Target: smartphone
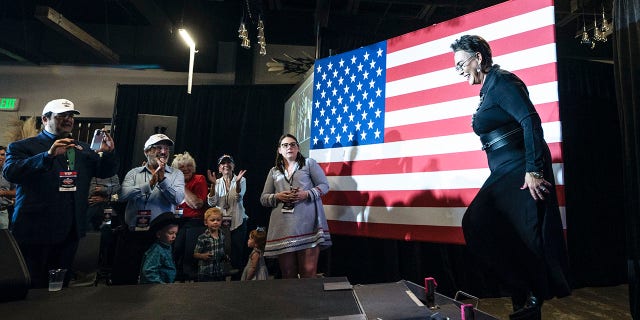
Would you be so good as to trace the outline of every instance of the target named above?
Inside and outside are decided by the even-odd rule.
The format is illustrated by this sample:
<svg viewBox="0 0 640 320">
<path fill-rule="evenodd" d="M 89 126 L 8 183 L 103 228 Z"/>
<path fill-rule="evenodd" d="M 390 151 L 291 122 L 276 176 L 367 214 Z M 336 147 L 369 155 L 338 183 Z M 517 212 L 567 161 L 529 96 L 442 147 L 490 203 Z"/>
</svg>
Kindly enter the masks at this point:
<svg viewBox="0 0 640 320">
<path fill-rule="evenodd" d="M 91 149 L 96 151 L 100 149 L 103 138 L 103 133 L 102 129 L 97 129 L 94 131 L 93 138 L 91 144 Z"/>
</svg>

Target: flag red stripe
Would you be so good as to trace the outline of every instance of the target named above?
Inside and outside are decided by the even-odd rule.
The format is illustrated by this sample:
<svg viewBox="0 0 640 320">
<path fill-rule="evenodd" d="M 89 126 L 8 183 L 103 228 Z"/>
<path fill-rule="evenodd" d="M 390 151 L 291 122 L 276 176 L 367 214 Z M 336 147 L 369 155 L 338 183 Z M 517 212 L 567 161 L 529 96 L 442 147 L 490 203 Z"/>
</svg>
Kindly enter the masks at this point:
<svg viewBox="0 0 640 320">
<path fill-rule="evenodd" d="M 420 190 L 364 191 L 331 191 L 323 197 L 323 204 L 328 205 L 355 206 L 368 206 L 385 207 L 389 206 L 398 207 L 467 207 L 471 202 L 480 188 L 468 188 L 466 189 L 454 189 Z M 560 206 L 565 206 L 564 185 L 556 185 L 556 192 Z"/>
<path fill-rule="evenodd" d="M 444 136 L 455 134 L 467 133 L 472 131 L 470 126 L 471 116 L 463 116 L 461 117 L 425 122 L 421 122 L 407 125 L 385 128 L 385 142 L 389 142 L 404 141 L 416 139 Z M 552 122 L 559 121 L 558 101 L 537 105 L 536 109 L 543 122 Z"/>
<path fill-rule="evenodd" d="M 495 57 L 505 54 L 510 53 L 543 45 L 554 43 L 554 26 L 550 25 L 511 36 L 491 41 L 492 56 Z M 388 82 L 441 70 L 448 67 L 454 72 L 454 67 L 453 53 L 448 53 L 388 68 L 386 71 L 386 81 Z"/>
<path fill-rule="evenodd" d="M 392 97 L 385 98 L 385 110 L 389 112 L 413 107 L 440 103 L 479 95 L 480 86 L 471 86 L 460 76 L 461 82 L 453 84 L 405 94 Z M 523 79 L 528 87 L 549 82 L 557 81 L 556 68 L 556 63 L 550 63 L 529 68 L 518 70 L 514 72 L 519 78 Z"/>
<path fill-rule="evenodd" d="M 346 176 L 369 175 L 423 172 L 431 172 L 472 169 L 487 168 L 486 154 L 483 150 L 431 155 L 416 156 L 404 158 L 393 158 L 344 162 L 323 162 L 319 164 L 327 176 Z M 561 143 L 550 143 L 549 146 L 554 163 L 561 163 Z M 480 150 L 480 142 L 478 146 Z"/>
<path fill-rule="evenodd" d="M 402 240 L 409 241 L 420 241 L 441 243 L 464 244 L 464 236 L 460 227 L 435 226 L 419 225 L 387 224 L 375 223 L 362 223 L 331 220 L 328 221 L 330 232 L 337 235 L 345 235 L 377 238 Z"/>
<path fill-rule="evenodd" d="M 410 47 L 460 33 L 499 21 L 540 9 L 553 6 L 553 0 L 538 0 L 534 1 L 509 1 L 490 7 L 456 18 L 387 40 L 388 42 L 387 52 L 390 53 Z M 497 10 L 496 6 L 499 6 L 499 10 Z"/>
</svg>

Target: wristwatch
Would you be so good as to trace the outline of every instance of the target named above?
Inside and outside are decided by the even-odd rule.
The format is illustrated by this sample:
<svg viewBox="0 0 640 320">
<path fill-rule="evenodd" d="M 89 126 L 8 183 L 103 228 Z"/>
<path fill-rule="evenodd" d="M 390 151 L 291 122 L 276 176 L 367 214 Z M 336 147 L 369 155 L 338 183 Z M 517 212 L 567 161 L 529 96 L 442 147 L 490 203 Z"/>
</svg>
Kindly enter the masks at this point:
<svg viewBox="0 0 640 320">
<path fill-rule="evenodd" d="M 541 171 L 539 172 L 528 172 L 528 174 L 534 178 L 539 179 L 543 179 L 544 177 L 543 172 Z"/>
</svg>

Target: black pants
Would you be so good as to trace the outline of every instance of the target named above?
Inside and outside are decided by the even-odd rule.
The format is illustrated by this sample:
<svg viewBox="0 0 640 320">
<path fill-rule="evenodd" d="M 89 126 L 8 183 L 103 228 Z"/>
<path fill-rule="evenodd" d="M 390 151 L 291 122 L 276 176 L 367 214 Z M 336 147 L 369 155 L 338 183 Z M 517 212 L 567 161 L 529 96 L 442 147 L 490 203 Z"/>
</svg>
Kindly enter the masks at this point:
<svg viewBox="0 0 640 320">
<path fill-rule="evenodd" d="M 114 256 L 113 267 L 111 277 L 112 284 L 117 285 L 134 284 L 138 284 L 139 274 L 143 256 L 155 240 L 153 235 L 146 231 L 132 231 L 125 229 L 120 229 L 116 236 L 116 250 Z"/>
<path fill-rule="evenodd" d="M 230 238 L 230 247 L 230 253 L 231 263 L 234 268 L 242 271 L 246 264 L 248 256 L 248 253 L 245 253 L 247 248 L 247 222 L 245 218 L 243 222 L 239 227 L 235 229 L 230 232 L 230 237 L 226 238 L 228 239 Z M 241 275 L 239 271 L 236 279 L 235 275 L 233 280 L 239 280 Z"/>
<path fill-rule="evenodd" d="M 549 297 L 548 277 L 543 248 L 541 217 L 544 213 L 543 202 L 535 202 L 531 197 L 528 190 L 519 190 L 517 184 L 522 182 L 522 176 L 516 174 L 515 179 L 516 183 L 510 182 L 511 178 L 507 177 L 490 186 L 483 187 L 468 208 L 463 218 L 462 225 L 466 243 L 470 250 L 498 276 L 513 296 L 522 296 L 532 292 L 543 299 Z M 505 193 L 504 188 L 512 189 Z"/>
<path fill-rule="evenodd" d="M 78 246 L 79 240 L 74 236 L 70 235 L 66 240 L 60 243 L 52 244 L 33 244 L 17 241 L 30 273 L 32 288 L 44 288 L 48 287 L 48 270 L 55 269 L 67 269 L 63 285 L 67 286 L 71 278 L 72 274 L 71 268 Z"/>
<path fill-rule="evenodd" d="M 177 270 L 176 281 L 188 280 L 192 277 L 193 267 L 185 269 L 185 264 L 193 264 L 193 244 L 194 246 L 198 235 L 205 231 L 204 219 L 198 218 L 182 218 L 182 220 L 173 247 L 173 254 L 176 267 Z M 189 230 L 197 230 L 194 232 L 189 232 Z"/>
</svg>

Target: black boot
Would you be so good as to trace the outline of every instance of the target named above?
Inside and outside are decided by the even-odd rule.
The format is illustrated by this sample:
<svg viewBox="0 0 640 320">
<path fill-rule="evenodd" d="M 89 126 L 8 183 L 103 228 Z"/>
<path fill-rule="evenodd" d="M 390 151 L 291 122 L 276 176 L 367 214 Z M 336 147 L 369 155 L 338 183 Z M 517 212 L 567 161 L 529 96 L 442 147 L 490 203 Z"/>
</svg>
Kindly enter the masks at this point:
<svg viewBox="0 0 640 320">
<path fill-rule="evenodd" d="M 530 293 L 520 292 L 522 293 L 514 293 L 511 297 L 513 309 L 514 312 L 524 308 L 525 305 L 530 295 Z"/>
<path fill-rule="evenodd" d="M 510 320 L 541 320 L 541 308 L 543 301 L 539 299 L 532 295 L 529 295 L 524 304 L 524 306 L 516 310 L 512 314 L 508 315 Z M 516 302 L 512 296 L 512 301 L 515 309 L 517 307 Z"/>
</svg>

